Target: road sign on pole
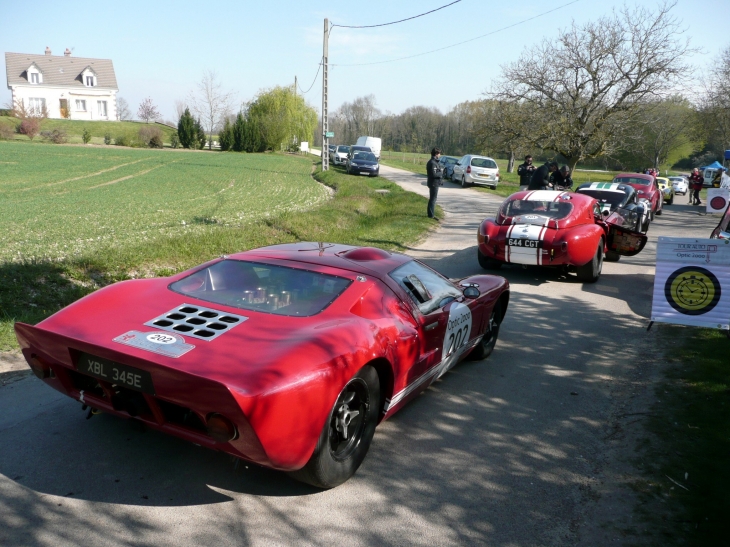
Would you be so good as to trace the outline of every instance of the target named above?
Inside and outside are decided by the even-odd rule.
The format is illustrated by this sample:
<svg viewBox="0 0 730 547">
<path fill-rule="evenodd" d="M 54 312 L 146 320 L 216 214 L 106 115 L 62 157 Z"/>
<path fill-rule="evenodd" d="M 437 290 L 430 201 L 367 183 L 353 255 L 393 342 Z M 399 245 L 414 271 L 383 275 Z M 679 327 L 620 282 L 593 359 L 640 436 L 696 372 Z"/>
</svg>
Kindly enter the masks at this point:
<svg viewBox="0 0 730 547">
<path fill-rule="evenodd" d="M 329 139 L 330 138 L 334 138 L 335 135 L 334 132 L 326 132 L 325 135 L 325 137 Z"/>
</svg>

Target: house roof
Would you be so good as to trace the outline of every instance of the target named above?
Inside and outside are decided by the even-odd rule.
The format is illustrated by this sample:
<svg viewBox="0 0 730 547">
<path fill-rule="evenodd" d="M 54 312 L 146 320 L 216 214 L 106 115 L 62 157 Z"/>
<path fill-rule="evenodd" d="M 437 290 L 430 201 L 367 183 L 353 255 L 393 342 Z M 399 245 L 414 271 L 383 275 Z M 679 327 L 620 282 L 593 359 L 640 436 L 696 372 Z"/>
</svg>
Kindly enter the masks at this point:
<svg viewBox="0 0 730 547">
<path fill-rule="evenodd" d="M 80 76 L 86 68 L 90 68 L 95 72 L 97 79 L 97 87 L 119 90 L 117 83 L 112 61 L 108 59 L 97 59 L 68 56 L 38 55 L 5 52 L 8 87 L 15 85 L 30 85 L 26 72 L 33 62 L 43 74 L 43 83 L 33 85 L 44 86 L 58 86 L 86 88 Z"/>
</svg>

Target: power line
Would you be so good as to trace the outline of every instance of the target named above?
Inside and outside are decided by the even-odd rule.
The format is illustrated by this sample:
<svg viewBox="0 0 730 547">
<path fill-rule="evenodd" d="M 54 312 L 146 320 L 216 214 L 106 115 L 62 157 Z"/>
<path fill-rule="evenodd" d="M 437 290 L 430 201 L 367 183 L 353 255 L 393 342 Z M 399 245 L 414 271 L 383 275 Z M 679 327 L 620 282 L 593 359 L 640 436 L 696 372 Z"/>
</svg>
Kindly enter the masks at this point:
<svg viewBox="0 0 730 547">
<path fill-rule="evenodd" d="M 348 66 L 363 66 L 383 64 L 393 62 L 414 58 L 445 50 L 477 40 L 503 31 L 523 24 L 574 4 L 582 0 L 574 0 L 555 8 L 524 20 L 501 28 L 479 36 L 460 42 L 432 50 L 408 56 L 381 61 L 363 63 L 343 64 L 331 63 L 331 66 L 347 67 Z"/>
<path fill-rule="evenodd" d="M 312 88 L 317 79 L 317 78 L 322 66 L 322 60 L 320 60 L 319 66 L 316 74 L 310 87 L 305 91 L 297 84 L 297 86 L 302 94 L 305 94 L 309 92 Z"/>
<path fill-rule="evenodd" d="M 435 12 L 443 9 L 457 3 L 462 0 L 455 0 L 455 1 L 424 13 L 403 19 L 386 23 L 371 25 L 356 26 L 352 25 L 344 25 L 332 24 L 331 27 L 350 28 L 358 29 L 369 28 L 381 27 L 400 23 L 418 18 Z"/>
</svg>

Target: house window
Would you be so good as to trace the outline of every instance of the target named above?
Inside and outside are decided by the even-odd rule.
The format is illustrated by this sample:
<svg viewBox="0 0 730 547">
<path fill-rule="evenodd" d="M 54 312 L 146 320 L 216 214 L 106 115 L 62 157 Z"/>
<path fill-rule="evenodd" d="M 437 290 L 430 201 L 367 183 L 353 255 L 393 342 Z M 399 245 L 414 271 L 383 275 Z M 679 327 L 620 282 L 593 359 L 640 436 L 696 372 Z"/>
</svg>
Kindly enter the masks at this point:
<svg viewBox="0 0 730 547">
<path fill-rule="evenodd" d="M 101 117 L 106 117 L 107 115 L 107 101 L 97 101 L 98 109 L 98 115 Z"/>
<path fill-rule="evenodd" d="M 87 75 L 85 78 L 86 86 L 93 87 L 95 84 L 94 80 L 95 80 L 94 76 L 92 75 Z"/>
<path fill-rule="evenodd" d="M 74 102 L 76 102 L 76 110 L 79 111 L 86 111 L 86 100 L 80 100 L 78 99 Z"/>
<path fill-rule="evenodd" d="M 45 98 L 29 98 L 29 104 L 30 110 L 33 115 L 41 115 L 45 112 L 46 106 Z"/>
<path fill-rule="evenodd" d="M 40 83 L 39 73 L 31 73 L 30 76 L 30 83 L 32 84 L 36 84 Z"/>
</svg>

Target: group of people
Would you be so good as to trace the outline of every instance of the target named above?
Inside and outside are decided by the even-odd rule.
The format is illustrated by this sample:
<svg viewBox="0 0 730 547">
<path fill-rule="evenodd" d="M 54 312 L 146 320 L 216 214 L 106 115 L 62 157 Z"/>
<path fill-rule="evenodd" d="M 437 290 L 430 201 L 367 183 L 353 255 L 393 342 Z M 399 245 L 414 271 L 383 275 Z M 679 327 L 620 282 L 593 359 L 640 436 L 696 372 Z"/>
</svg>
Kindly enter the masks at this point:
<svg viewBox="0 0 730 547">
<path fill-rule="evenodd" d="M 529 190 L 549 190 L 568 189 L 572 187 L 573 183 L 569 166 L 563 165 L 560 169 L 555 161 L 547 162 L 538 168 L 533 165 L 533 159 L 531 155 L 526 155 L 524 163 L 518 166 L 517 172 L 520 178 L 520 187 L 525 187 Z"/>
</svg>

